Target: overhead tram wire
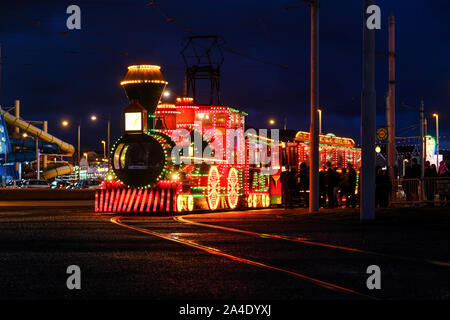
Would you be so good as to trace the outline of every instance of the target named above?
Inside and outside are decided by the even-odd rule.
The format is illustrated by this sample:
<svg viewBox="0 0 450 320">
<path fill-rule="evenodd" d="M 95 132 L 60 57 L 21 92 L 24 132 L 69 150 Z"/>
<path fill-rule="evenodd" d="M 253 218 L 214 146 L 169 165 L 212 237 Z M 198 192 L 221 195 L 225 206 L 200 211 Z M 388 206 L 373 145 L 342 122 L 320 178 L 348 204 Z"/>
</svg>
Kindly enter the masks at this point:
<svg viewBox="0 0 450 320">
<path fill-rule="evenodd" d="M 309 77 L 309 74 L 293 68 L 286 64 L 279 63 L 266 60 L 244 53 L 238 51 L 233 48 L 222 46 L 221 47 L 223 50 L 232 54 L 263 64 L 273 66 L 303 77 Z M 156 1 L 150 1 L 145 4 L 145 6 L 151 6 L 163 17 L 165 21 L 174 25 L 184 32 L 188 33 L 190 35 L 200 35 L 195 33 L 192 28 L 185 28 L 176 22 L 175 18 L 169 16 L 161 7 L 157 5 Z M 338 89 L 342 89 L 341 84 L 337 83 L 330 82 L 322 79 L 321 84 Z M 293 5 L 293 6 L 288 7 L 280 9 L 281 12 L 288 11 L 294 9 L 302 8 L 302 6 Z M 306 79 L 305 81 L 309 83 Z"/>
</svg>

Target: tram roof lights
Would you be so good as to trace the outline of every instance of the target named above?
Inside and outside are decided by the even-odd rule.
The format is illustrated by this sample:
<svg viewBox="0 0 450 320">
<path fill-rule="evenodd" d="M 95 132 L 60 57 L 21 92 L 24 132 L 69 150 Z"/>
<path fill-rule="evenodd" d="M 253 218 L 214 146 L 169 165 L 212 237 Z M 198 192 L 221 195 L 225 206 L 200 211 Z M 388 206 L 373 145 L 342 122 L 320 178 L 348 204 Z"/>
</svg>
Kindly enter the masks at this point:
<svg viewBox="0 0 450 320">
<path fill-rule="evenodd" d="M 147 69 L 154 70 L 160 70 L 161 67 L 157 65 L 133 65 L 128 67 L 128 70 Z"/>
</svg>

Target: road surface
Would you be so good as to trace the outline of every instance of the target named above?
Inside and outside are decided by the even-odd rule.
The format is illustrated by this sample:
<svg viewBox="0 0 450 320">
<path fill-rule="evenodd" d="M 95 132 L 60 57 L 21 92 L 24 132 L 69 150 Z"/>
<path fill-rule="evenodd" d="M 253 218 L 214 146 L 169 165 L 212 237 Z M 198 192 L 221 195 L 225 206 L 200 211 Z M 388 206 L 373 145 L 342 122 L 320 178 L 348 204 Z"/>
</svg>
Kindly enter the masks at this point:
<svg viewBox="0 0 450 320">
<path fill-rule="evenodd" d="M 348 299 L 366 300 L 379 299 L 449 299 L 450 250 L 448 246 L 450 219 L 444 210 L 434 209 L 431 213 L 402 211 L 397 214 L 381 213 L 379 219 L 372 223 L 359 223 L 357 211 L 334 210 L 311 215 L 302 209 L 290 210 L 272 209 L 185 215 L 181 216 L 127 216 L 97 215 L 84 203 L 56 206 L 52 204 L 36 202 L 34 206 L 28 203 L 11 206 L 0 205 L 0 258 L 2 269 L 0 273 L 0 299 L 150 299 L 154 300 L 179 299 L 297 300 Z M 67 269 L 72 264 L 81 268 L 81 290 L 69 290 L 66 285 Z M 379 266 L 381 271 L 381 289 L 368 290 L 367 285 L 367 268 L 372 265 Z"/>
</svg>

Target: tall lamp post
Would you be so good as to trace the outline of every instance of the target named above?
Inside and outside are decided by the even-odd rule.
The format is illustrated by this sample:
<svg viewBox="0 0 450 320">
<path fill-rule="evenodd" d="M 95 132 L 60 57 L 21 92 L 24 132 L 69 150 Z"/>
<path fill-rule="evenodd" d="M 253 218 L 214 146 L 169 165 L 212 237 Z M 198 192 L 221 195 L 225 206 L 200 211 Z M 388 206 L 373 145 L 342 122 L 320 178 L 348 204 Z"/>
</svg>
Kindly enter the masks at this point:
<svg viewBox="0 0 450 320">
<path fill-rule="evenodd" d="M 319 208 L 319 126 L 318 122 L 319 88 L 319 11 L 320 5 L 319 0 L 310 0 L 311 18 L 311 78 L 310 82 L 311 88 L 310 114 L 311 118 L 310 131 L 310 178 L 309 211 L 310 213 L 317 212 Z"/>
<path fill-rule="evenodd" d="M 439 118 L 438 114 L 434 113 L 433 116 L 434 117 L 436 118 L 436 168 L 439 168 Z"/>
<path fill-rule="evenodd" d="M 78 131 L 78 146 L 77 157 L 77 161 L 78 167 L 80 164 L 80 158 L 81 160 L 80 154 L 81 150 L 80 152 L 80 128 L 81 126 L 79 121 L 78 123 L 76 123 Z M 61 122 L 64 127 L 68 127 L 70 124 L 70 122 L 66 120 L 65 120 Z"/>
<path fill-rule="evenodd" d="M 95 115 L 92 115 L 91 118 L 92 121 L 96 121 L 97 119 L 101 119 L 107 121 L 107 148 L 108 152 L 107 155 L 109 159 L 110 145 L 110 115 L 108 112 L 108 117 L 103 117 Z M 107 162 L 109 163 L 109 161 Z M 107 165 L 109 166 L 109 164 Z"/>
<path fill-rule="evenodd" d="M 376 110 L 375 68 L 375 29 L 369 29 L 366 23 L 368 15 L 367 9 L 375 4 L 375 0 L 364 0 L 363 27 L 363 77 L 361 101 L 361 138 L 362 154 L 361 177 L 361 187 L 360 220 L 371 220 L 375 218 L 375 194 L 374 190 L 375 180 L 375 152 Z"/>
<path fill-rule="evenodd" d="M 103 152 L 103 158 L 106 158 L 106 145 L 105 147 L 106 143 L 103 139 L 101 142 L 103 145 L 104 154 Z"/>
</svg>

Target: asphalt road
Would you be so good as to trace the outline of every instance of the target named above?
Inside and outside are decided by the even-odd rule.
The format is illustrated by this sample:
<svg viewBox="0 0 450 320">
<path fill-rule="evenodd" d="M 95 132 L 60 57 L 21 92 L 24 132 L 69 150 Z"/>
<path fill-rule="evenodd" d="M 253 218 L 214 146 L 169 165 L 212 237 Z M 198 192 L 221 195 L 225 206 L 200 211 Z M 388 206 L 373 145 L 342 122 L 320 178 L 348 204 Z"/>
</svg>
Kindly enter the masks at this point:
<svg viewBox="0 0 450 320">
<path fill-rule="evenodd" d="M 324 211 L 313 216 L 301 209 L 293 210 L 272 209 L 187 215 L 182 217 L 169 216 L 149 217 L 144 216 L 124 217 L 94 214 L 86 206 L 57 206 L 46 203 L 45 207 L 36 202 L 34 206 L 15 203 L 13 208 L 0 204 L 0 299 L 150 299 L 155 300 L 178 299 L 298 300 L 345 299 L 388 299 L 399 300 L 450 299 L 450 254 L 449 241 L 450 214 L 444 209 L 403 210 L 379 212 L 377 221 L 370 223 L 359 223 L 357 211 Z M 66 286 L 67 275 L 66 270 L 69 265 L 78 265 L 81 270 L 81 290 L 69 290 Z M 365 271 L 369 265 L 378 265 L 381 271 L 381 289 L 368 290 L 366 281 L 369 276 Z"/>
</svg>

